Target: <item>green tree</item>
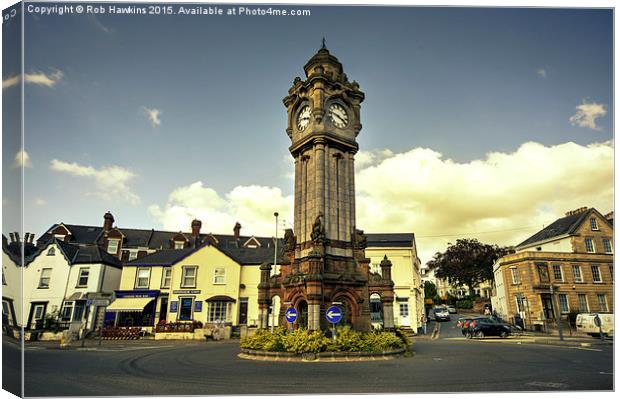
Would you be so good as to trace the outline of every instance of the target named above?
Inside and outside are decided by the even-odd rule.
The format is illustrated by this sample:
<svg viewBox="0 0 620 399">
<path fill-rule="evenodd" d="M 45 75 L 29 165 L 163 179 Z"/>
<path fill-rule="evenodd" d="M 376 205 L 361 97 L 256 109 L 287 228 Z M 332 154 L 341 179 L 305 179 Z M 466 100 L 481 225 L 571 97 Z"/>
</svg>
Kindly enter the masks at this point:
<svg viewBox="0 0 620 399">
<path fill-rule="evenodd" d="M 508 248 L 482 243 L 475 239 L 458 239 L 455 244 L 450 245 L 445 252 L 435 254 L 432 260 L 426 263 L 431 270 L 435 270 L 435 276 L 439 278 L 446 278 L 453 286 L 465 285 L 469 288 L 470 296 L 475 292 L 475 287 L 485 280 L 493 280 L 493 265 L 498 258 L 508 253 Z"/>
<path fill-rule="evenodd" d="M 436 286 L 433 282 L 429 281 L 425 281 L 424 284 L 424 293 L 425 298 L 429 298 L 433 299 L 433 298 L 437 297 L 437 290 Z"/>
</svg>

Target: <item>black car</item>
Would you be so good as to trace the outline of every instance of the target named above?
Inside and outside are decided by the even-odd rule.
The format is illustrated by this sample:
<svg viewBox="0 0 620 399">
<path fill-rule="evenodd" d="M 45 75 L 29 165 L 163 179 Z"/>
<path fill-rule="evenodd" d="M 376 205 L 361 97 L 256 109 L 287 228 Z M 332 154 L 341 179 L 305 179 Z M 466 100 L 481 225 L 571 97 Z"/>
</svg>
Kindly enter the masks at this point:
<svg viewBox="0 0 620 399">
<path fill-rule="evenodd" d="M 511 333 L 511 327 L 509 324 L 501 322 L 493 318 L 487 317 L 482 317 L 480 318 L 475 318 L 468 323 L 467 331 L 465 333 L 466 337 L 470 338 L 472 337 L 483 338 L 487 336 L 498 336 L 502 338 L 508 337 Z"/>
</svg>

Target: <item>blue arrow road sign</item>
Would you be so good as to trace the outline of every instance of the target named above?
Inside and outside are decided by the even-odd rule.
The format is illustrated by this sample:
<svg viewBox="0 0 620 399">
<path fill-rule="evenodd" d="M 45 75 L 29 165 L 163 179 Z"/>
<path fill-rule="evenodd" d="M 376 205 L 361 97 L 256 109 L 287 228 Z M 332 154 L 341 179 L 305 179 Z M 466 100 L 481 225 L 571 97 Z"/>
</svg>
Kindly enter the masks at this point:
<svg viewBox="0 0 620 399">
<path fill-rule="evenodd" d="M 292 307 L 290 307 L 286 310 L 285 315 L 285 317 L 287 321 L 287 322 L 292 323 L 296 321 L 298 315 L 296 309 Z"/>
<path fill-rule="evenodd" d="M 342 319 L 343 315 L 342 311 L 339 307 L 335 306 L 332 306 L 326 310 L 326 317 L 329 322 L 332 323 L 337 323 Z"/>
</svg>

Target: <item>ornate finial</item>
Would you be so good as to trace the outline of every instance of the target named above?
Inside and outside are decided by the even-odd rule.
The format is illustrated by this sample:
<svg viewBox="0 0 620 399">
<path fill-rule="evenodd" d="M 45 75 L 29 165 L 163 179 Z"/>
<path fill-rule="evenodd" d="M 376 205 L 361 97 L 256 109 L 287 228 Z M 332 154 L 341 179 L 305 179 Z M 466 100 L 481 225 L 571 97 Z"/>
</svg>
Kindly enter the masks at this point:
<svg viewBox="0 0 620 399">
<path fill-rule="evenodd" d="M 326 49 L 326 41 L 324 36 L 322 39 L 322 45 L 321 49 Z"/>
</svg>

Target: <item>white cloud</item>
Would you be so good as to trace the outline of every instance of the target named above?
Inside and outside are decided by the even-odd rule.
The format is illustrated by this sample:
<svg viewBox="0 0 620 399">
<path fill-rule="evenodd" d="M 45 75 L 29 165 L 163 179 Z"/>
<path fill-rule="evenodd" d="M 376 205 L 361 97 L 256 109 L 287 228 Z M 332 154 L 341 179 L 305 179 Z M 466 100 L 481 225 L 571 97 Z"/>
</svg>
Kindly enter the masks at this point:
<svg viewBox="0 0 620 399">
<path fill-rule="evenodd" d="M 157 109 L 151 109 L 146 107 L 142 107 L 146 113 L 149 120 L 153 127 L 161 126 L 159 125 L 161 124 L 160 115 L 161 111 Z"/>
<path fill-rule="evenodd" d="M 64 73 L 61 70 L 53 69 L 51 73 L 47 74 L 45 72 L 37 71 L 30 72 L 25 74 L 25 82 L 28 83 L 48 87 L 53 87 L 64 77 Z M 14 75 L 2 80 L 2 88 L 6 89 L 19 84 L 21 80 L 21 75 Z"/>
<path fill-rule="evenodd" d="M 279 188 L 260 186 L 238 186 L 228 193 L 222 196 L 211 188 L 205 186 L 202 181 L 198 181 L 187 186 L 183 186 L 176 189 L 169 195 L 166 205 L 162 207 L 156 204 L 151 205 L 148 209 L 153 218 L 166 229 L 187 231 L 193 218 L 202 219 L 204 232 L 225 233 L 232 234 L 233 228 L 237 220 L 243 226 L 241 234 L 271 236 L 275 235 L 275 222 L 273 213 L 277 211 L 288 223 L 292 224 L 292 216 L 293 200 L 292 196 L 284 196 Z M 283 233 L 281 229 L 278 234 L 282 237 Z"/>
<path fill-rule="evenodd" d="M 14 158 L 13 167 L 16 168 L 24 167 L 25 168 L 30 168 L 32 167 L 32 163 L 29 155 L 26 151 L 22 150 L 21 150 L 16 153 L 16 154 Z"/>
<path fill-rule="evenodd" d="M 502 245 L 516 245 L 547 224 L 564 215 L 565 211 L 583 206 L 592 206 L 604 213 L 613 208 L 613 144 L 609 142 L 582 146 L 571 142 L 549 147 L 529 141 L 511 153 L 491 152 L 483 159 L 460 163 L 445 158 L 439 153 L 430 149 L 416 148 L 404 153 L 395 154 L 376 165 L 359 170 L 356 177 L 357 191 L 357 224 L 367 232 L 412 232 L 416 234 L 421 259 L 425 264 L 435 252 L 445 250 L 447 243 L 465 237 Z"/>
<path fill-rule="evenodd" d="M 43 206 L 47 204 L 47 200 L 46 200 L 43 198 L 35 198 L 33 202 L 34 202 L 35 205 L 39 206 Z"/>
<path fill-rule="evenodd" d="M 541 68 L 540 68 L 536 70 L 536 74 L 540 77 L 542 78 L 546 78 L 547 76 L 547 71 L 545 69 Z"/>
<path fill-rule="evenodd" d="M 444 251 L 448 242 L 454 242 L 458 238 L 477 238 L 482 241 L 502 245 L 515 245 L 563 215 L 565 211 L 591 205 L 604 213 L 613 208 L 613 142 L 599 143 L 583 146 L 571 142 L 554 146 L 527 142 L 511 153 L 492 152 L 483 159 L 462 163 L 453 161 L 430 149 L 418 148 L 402 153 L 383 150 L 360 152 L 356 157 L 357 225 L 367 233 L 392 232 L 412 232 L 416 234 L 420 260 L 425 264 L 436 251 Z M 243 225 L 242 234 L 274 236 L 273 212 L 278 211 L 290 227 L 292 223 L 293 198 L 282 194 L 280 188 L 259 186 L 239 186 L 222 195 L 199 181 L 173 190 L 164 206 L 154 204 L 149 207 L 149 214 L 166 229 L 187 231 L 191 220 L 196 217 L 203 221 L 203 232 L 231 233 L 236 220 Z"/>
<path fill-rule="evenodd" d="M 607 112 L 605 105 L 594 102 L 589 103 L 584 100 L 580 105 L 576 106 L 576 113 L 568 119 L 572 125 L 576 125 L 582 127 L 586 127 L 595 130 L 601 130 L 601 128 L 596 125 L 596 119 L 605 116 Z"/>
<path fill-rule="evenodd" d="M 50 164 L 50 169 L 54 171 L 93 180 L 95 187 L 95 192 L 86 192 L 87 195 L 95 195 L 106 200 L 114 200 L 123 199 L 132 204 L 138 204 L 140 200 L 139 196 L 132 192 L 129 184 L 137 175 L 128 169 L 115 165 L 103 167 L 99 169 L 89 166 L 85 166 L 74 163 L 53 159 Z"/>
</svg>

